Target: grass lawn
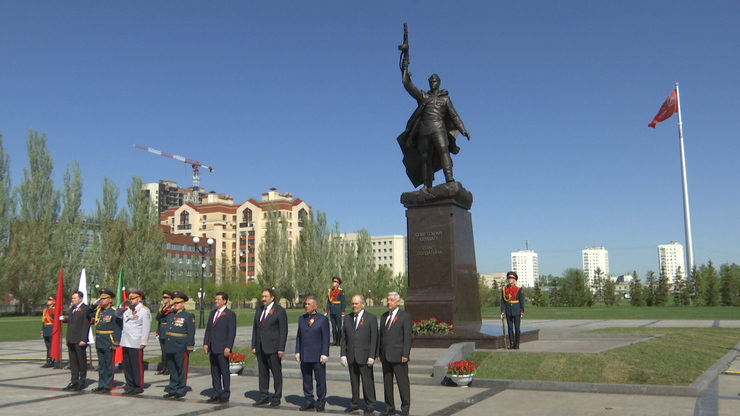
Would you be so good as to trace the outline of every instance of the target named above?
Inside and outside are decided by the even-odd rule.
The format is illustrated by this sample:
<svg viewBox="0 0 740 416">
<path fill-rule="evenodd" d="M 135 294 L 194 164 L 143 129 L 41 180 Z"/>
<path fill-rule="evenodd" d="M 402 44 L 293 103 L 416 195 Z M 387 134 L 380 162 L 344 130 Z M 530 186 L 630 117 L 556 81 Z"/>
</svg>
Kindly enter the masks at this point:
<svg viewBox="0 0 740 416">
<path fill-rule="evenodd" d="M 41 330 L 41 316 L 21 316 L 19 317 L 4 317 L 0 318 L 0 342 L 9 341 L 17 341 L 38 339 L 42 343 Z M 246 326 L 251 327 L 254 320 L 255 311 L 250 309 L 236 309 L 237 325 L 241 327 Z M 289 323 L 297 323 L 299 316 L 306 312 L 302 309 L 290 309 L 286 310 Z M 374 307 L 366 309 L 378 317 L 388 309 L 384 307 Z M 199 323 L 199 310 L 189 311 L 195 315 L 196 325 Z M 152 332 L 156 331 L 157 323 L 153 321 L 151 327 Z M 207 320 L 210 310 L 204 311 L 204 319 Z M 63 331 L 63 335 L 66 329 L 66 325 L 62 325 Z"/>
<path fill-rule="evenodd" d="M 740 342 L 740 329 L 716 328 L 609 328 L 588 332 L 596 333 L 661 334 L 661 337 L 598 354 L 532 353 L 474 352 L 467 359 L 479 365 L 478 376 L 484 378 L 581 382 L 673 385 L 689 385 Z"/>
<path fill-rule="evenodd" d="M 195 346 L 199 348 L 197 351 L 191 353 L 189 357 L 189 366 L 203 366 L 205 367 L 210 366 L 208 355 L 201 349 L 201 346 Z M 245 369 L 251 367 L 255 358 L 251 351 L 251 348 L 247 347 L 242 347 L 236 346 L 233 351 L 240 353 L 245 355 L 244 365 Z M 151 364 L 149 365 L 159 363 L 161 357 L 157 356 L 158 357 L 148 358 L 145 360 Z"/>
<path fill-rule="evenodd" d="M 718 306 L 714 307 L 704 306 L 691 306 L 679 307 L 675 306 L 653 307 L 635 307 L 624 301 L 616 306 L 609 307 L 601 304 L 590 307 L 536 307 L 529 305 L 525 305 L 525 319 L 612 319 L 616 320 L 635 319 L 666 320 L 735 320 L 740 319 L 740 307 Z M 499 307 L 487 307 L 482 310 L 483 319 L 500 319 L 500 311 Z"/>
</svg>

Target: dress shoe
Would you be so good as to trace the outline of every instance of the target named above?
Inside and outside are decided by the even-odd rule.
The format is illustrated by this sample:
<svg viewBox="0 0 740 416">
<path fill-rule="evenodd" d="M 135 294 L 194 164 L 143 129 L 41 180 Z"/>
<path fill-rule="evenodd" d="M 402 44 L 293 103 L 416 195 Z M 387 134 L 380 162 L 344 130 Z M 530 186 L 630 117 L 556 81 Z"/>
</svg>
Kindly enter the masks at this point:
<svg viewBox="0 0 740 416">
<path fill-rule="evenodd" d="M 83 383 L 79 383 L 71 390 L 76 391 L 80 391 L 85 389 L 85 385 Z"/>
<path fill-rule="evenodd" d="M 67 386 L 63 388 L 63 390 L 68 391 L 73 390 L 77 385 L 77 383 L 72 382 L 67 385 Z"/>
<path fill-rule="evenodd" d="M 259 400 L 254 403 L 253 402 L 253 406 L 257 407 L 258 406 L 262 406 L 267 404 L 271 402 L 266 398 L 264 398 Z"/>
<path fill-rule="evenodd" d="M 307 404 L 299 408 L 299 411 L 306 411 L 311 409 L 315 409 L 315 407 L 314 403 L 309 403 L 311 404 Z"/>
<path fill-rule="evenodd" d="M 386 416 L 394 416 L 396 413 L 395 409 L 390 409 L 388 410 L 387 410 L 381 415 Z"/>
<path fill-rule="evenodd" d="M 171 399 L 179 399 L 185 397 L 185 393 L 176 393 L 171 395 Z"/>
<path fill-rule="evenodd" d="M 172 398 L 174 395 L 174 393 L 167 393 L 162 396 L 162 397 L 166 399 Z"/>
<path fill-rule="evenodd" d="M 279 407 L 281 403 L 282 402 L 278 399 L 270 402 L 269 407 L 274 408 Z"/>
<path fill-rule="evenodd" d="M 212 403 L 219 402 L 220 399 L 218 397 L 214 396 L 215 397 L 212 397 L 207 400 L 206 399 L 206 403 Z"/>
<path fill-rule="evenodd" d="M 97 387 L 93 389 L 92 388 L 91 392 L 96 393 L 106 393 L 110 392 L 110 389 L 105 387 Z"/>
<path fill-rule="evenodd" d="M 325 408 L 325 406 L 323 405 L 317 405 L 319 406 L 315 406 L 317 407 L 315 408 L 317 412 L 324 412 Z"/>
<path fill-rule="evenodd" d="M 343 411 L 346 413 L 351 413 L 356 411 L 360 409 L 359 406 L 350 406 Z"/>
<path fill-rule="evenodd" d="M 218 402 L 222 404 L 227 403 L 229 402 L 229 398 L 224 397 L 220 397 L 218 400 Z"/>
</svg>

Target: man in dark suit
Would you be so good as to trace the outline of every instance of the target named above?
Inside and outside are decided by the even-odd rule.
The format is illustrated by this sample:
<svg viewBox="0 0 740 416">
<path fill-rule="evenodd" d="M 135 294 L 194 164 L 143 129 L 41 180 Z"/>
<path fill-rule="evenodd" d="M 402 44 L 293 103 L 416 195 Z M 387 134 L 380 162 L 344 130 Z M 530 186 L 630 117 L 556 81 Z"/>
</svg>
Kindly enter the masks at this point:
<svg viewBox="0 0 740 416">
<path fill-rule="evenodd" d="M 236 315 L 226 307 L 228 300 L 228 294 L 224 292 L 218 292 L 214 298 L 215 309 L 210 313 L 206 328 L 203 344 L 203 350 L 209 357 L 214 395 L 206 401 L 211 404 L 215 402 L 226 403 L 230 398 L 230 385 L 229 356 L 233 347 L 236 333 Z"/>
<path fill-rule="evenodd" d="M 270 407 L 276 407 L 280 405 L 282 394 L 282 375 L 281 360 L 284 354 L 288 330 L 287 315 L 285 309 L 275 302 L 275 293 L 273 289 L 267 288 L 262 291 L 261 298 L 262 307 L 256 311 L 253 325 L 252 342 L 252 351 L 256 356 L 258 364 L 259 389 L 260 397 L 252 406 L 261 406 L 269 403 Z M 274 393 L 271 399 L 268 391 L 271 372 L 274 379 Z"/>
<path fill-rule="evenodd" d="M 69 355 L 69 364 L 71 372 L 71 382 L 63 389 L 78 391 L 85 388 L 87 367 L 86 352 L 90 326 L 90 322 L 88 317 L 89 309 L 87 305 L 83 303 L 84 294 L 80 291 L 75 291 L 71 297 L 71 306 L 69 316 L 62 321 L 68 323 L 66 339 Z"/>
<path fill-rule="evenodd" d="M 301 407 L 300 412 L 315 408 L 319 413 L 324 411 L 326 399 L 326 370 L 325 365 L 328 361 L 330 339 L 329 338 L 329 322 L 326 317 L 316 312 L 318 305 L 315 297 L 309 295 L 304 302 L 305 314 L 299 317 L 297 334 L 295 356 L 300 365 L 302 375 L 304 396 L 306 403 Z M 316 381 L 316 398 L 314 401 L 313 390 L 313 382 L 314 376 Z"/>
<path fill-rule="evenodd" d="M 378 325 L 377 318 L 365 310 L 365 298 L 361 295 L 354 295 L 351 300 L 352 314 L 345 315 L 341 335 L 341 362 L 343 366 L 349 366 L 349 371 L 352 397 L 350 406 L 345 410 L 346 414 L 359 410 L 359 390 L 360 380 L 362 381 L 363 395 L 367 410 L 364 414 L 372 414 L 375 409 L 375 391 L 373 369 L 374 357 L 378 356 Z"/>
<path fill-rule="evenodd" d="M 388 311 L 381 316 L 379 334 L 379 357 L 382 362 L 382 367 L 386 408 L 384 415 L 395 415 L 395 409 L 393 382 L 394 376 L 398 385 L 401 402 L 401 409 L 402 415 L 408 415 L 410 407 L 410 386 L 408 374 L 408 363 L 410 354 L 412 335 L 410 315 L 399 308 L 401 299 L 399 293 L 391 292 L 386 297 Z"/>
</svg>

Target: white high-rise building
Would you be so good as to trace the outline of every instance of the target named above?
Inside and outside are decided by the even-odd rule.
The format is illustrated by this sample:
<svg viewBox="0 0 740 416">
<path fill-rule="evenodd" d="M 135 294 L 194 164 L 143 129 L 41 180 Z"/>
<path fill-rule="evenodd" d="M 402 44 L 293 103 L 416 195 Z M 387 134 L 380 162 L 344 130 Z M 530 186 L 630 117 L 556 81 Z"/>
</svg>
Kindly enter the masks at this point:
<svg viewBox="0 0 740 416">
<path fill-rule="evenodd" d="M 534 287 L 535 281 L 539 278 L 538 259 L 538 254 L 533 250 L 519 250 L 511 253 L 511 267 L 512 271 L 516 272 L 519 277 L 517 285 L 523 287 Z"/>
<path fill-rule="evenodd" d="M 658 245 L 658 253 L 659 267 L 661 272 L 665 273 L 670 283 L 674 283 L 675 280 L 678 274 L 685 278 L 687 274 L 684 272 L 685 264 L 684 252 L 682 244 L 677 242 L 669 242 L 671 243 Z"/>
<path fill-rule="evenodd" d="M 406 239 L 404 235 L 390 235 L 386 236 L 370 236 L 370 240 L 372 247 L 372 251 L 374 262 L 376 267 L 384 266 L 390 269 L 394 277 L 402 274 L 406 272 L 408 267 L 406 252 Z M 358 237 L 358 233 L 350 233 L 342 235 L 343 240 L 347 243 L 356 243 Z"/>
<path fill-rule="evenodd" d="M 582 250 L 583 271 L 590 287 L 594 287 L 594 282 L 597 276 L 597 269 L 601 272 L 602 277 L 607 278 L 609 275 L 609 266 L 608 251 L 603 247 L 590 247 Z"/>
</svg>

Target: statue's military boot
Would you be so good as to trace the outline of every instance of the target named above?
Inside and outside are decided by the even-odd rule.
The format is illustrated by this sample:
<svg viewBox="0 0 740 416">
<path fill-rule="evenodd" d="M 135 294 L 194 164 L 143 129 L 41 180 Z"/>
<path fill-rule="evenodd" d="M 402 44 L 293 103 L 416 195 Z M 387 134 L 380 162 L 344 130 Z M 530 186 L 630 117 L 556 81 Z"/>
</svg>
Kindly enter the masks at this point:
<svg viewBox="0 0 740 416">
<path fill-rule="evenodd" d="M 455 182 L 455 181 L 452 174 L 452 170 L 450 169 L 444 169 L 444 175 L 447 183 L 451 182 Z"/>
</svg>

